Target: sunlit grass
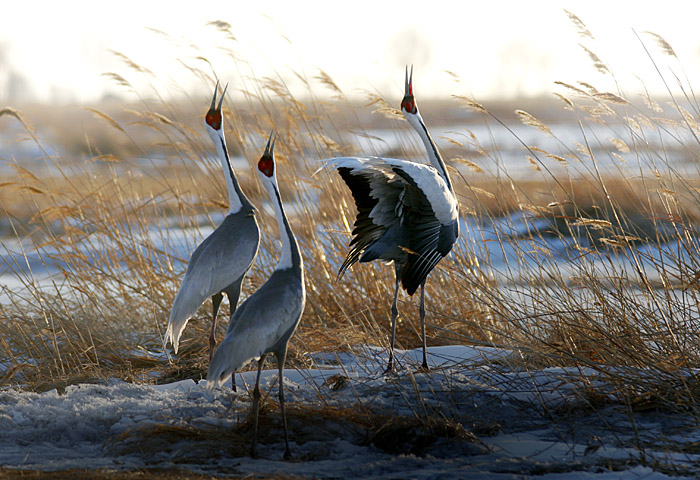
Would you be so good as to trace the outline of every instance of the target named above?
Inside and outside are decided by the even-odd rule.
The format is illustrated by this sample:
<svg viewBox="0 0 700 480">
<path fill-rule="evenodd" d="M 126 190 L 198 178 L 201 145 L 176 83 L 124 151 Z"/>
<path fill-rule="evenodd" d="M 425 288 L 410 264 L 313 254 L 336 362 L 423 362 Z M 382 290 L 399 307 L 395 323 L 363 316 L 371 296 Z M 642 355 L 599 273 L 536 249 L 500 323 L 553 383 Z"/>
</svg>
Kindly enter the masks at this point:
<svg viewBox="0 0 700 480">
<path fill-rule="evenodd" d="M 500 346 L 514 350 L 513 365 L 525 369 L 553 366 L 587 366 L 607 376 L 622 396 L 654 395 L 661 404 L 692 403 L 698 392 L 691 368 L 698 367 L 699 278 L 697 225 L 700 179 L 697 170 L 679 169 L 678 156 L 696 158 L 700 148 L 697 103 L 687 87 L 669 103 L 597 90 L 591 83 L 558 83 L 555 101 L 503 110 L 503 104 L 478 103 L 457 91 L 449 109 L 468 118 L 458 132 L 448 133 L 446 152 L 464 218 L 471 219 L 458 244 L 430 277 L 427 290 L 429 344 L 472 344 Z M 159 355 L 168 312 L 192 250 L 208 231 L 220 222 L 228 201 L 220 167 L 201 121 L 209 100 L 195 97 L 178 105 L 145 97 L 140 104 L 73 111 L 70 118 L 51 116 L 52 135 L 38 136 L 32 121 L 39 113 L 4 109 L 0 122 L 17 126 L 17 140 L 35 146 L 39 159 L 4 158 L 11 171 L 0 180 L 0 225 L 5 236 L 3 273 L 17 280 L 2 291 L 6 299 L 0 308 L 0 384 L 21 384 L 38 390 L 113 376 L 144 383 L 205 375 L 210 304 L 206 302 L 183 335 L 181 355 L 171 360 Z M 275 264 L 279 248 L 275 221 L 252 169 L 271 130 L 276 130 L 280 188 L 304 255 L 308 298 L 301 324 L 291 343 L 290 364 L 306 366 L 308 352 L 348 350 L 359 344 L 388 344 L 389 307 L 393 284 L 393 268 L 381 264 L 359 265 L 339 280 L 336 271 L 346 252 L 355 211 L 351 196 L 338 175 L 322 172 L 312 177 L 324 157 L 353 154 L 380 154 L 422 160 L 419 141 L 394 108 L 400 99 L 385 99 L 371 93 L 342 92 L 322 70 L 313 79 L 299 73 L 309 88 L 303 99 L 294 97 L 279 78 L 257 78 L 241 66 L 243 96 L 225 103 L 225 128 L 231 154 L 246 159 L 247 166 L 235 165 L 243 189 L 257 207 L 264 233 L 260 253 L 242 288 L 244 298 L 263 283 Z M 397 344 L 406 348 L 420 345 L 417 299 L 401 298 Z M 352 135 L 373 139 L 378 125 L 400 140 L 401 148 L 360 151 L 351 144 Z M 527 176 L 511 174 L 499 141 L 505 137 L 522 145 L 520 161 L 531 173 Z M 182 73 L 200 78 L 205 92 L 217 82 L 205 61 L 205 68 L 188 67 Z M 558 137 L 557 118 L 579 128 L 575 139 Z M 429 126 L 443 124 L 439 110 L 427 104 L 422 114 Z M 531 128 L 526 140 L 509 129 L 517 120 Z M 667 383 L 682 385 L 673 398 L 660 394 Z M 128 79 L 113 73 L 114 79 L 128 87 Z M 47 278 L 41 265 L 51 265 L 53 274 Z M 131 74 L 148 74 L 130 63 Z M 495 238 L 483 236 L 487 226 Z M 472 131 L 490 132 L 481 138 Z M 658 143 L 660 135 L 672 143 Z"/>
</svg>

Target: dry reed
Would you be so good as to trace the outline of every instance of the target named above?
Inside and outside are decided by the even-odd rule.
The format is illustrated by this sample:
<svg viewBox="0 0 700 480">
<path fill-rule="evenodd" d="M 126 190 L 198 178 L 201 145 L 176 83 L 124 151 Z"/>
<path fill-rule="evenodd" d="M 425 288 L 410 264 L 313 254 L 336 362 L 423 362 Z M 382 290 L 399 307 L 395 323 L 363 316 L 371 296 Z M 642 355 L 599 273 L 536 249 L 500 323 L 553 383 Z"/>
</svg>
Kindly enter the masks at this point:
<svg viewBox="0 0 700 480">
<path fill-rule="evenodd" d="M 528 179 L 510 176 L 495 137 L 478 137 L 470 131 L 453 134 L 444 150 L 453 168 L 462 211 L 472 228 L 431 276 L 428 289 L 429 343 L 497 344 L 520 352 L 524 367 L 583 365 L 606 373 L 623 396 L 655 395 L 659 402 L 691 405 L 698 392 L 691 368 L 699 367 L 697 230 L 700 175 L 677 169 L 676 155 L 695 156 L 700 149 L 697 118 L 700 108 L 690 96 L 664 107 L 650 98 L 641 106 L 616 93 L 598 91 L 592 84 L 558 82 L 557 112 L 531 103 L 509 111 L 458 94 L 451 108 L 471 111 L 470 125 L 502 130 L 522 146 L 520 160 L 533 171 Z M 136 381 L 203 376 L 205 368 L 208 304 L 201 308 L 184 335 L 181 356 L 170 361 L 157 356 L 169 309 L 191 250 L 220 220 L 226 205 L 225 185 L 200 121 L 208 100 L 204 97 L 179 104 L 144 99 L 140 105 L 72 112 L 89 118 L 87 131 L 68 129 L 64 120 L 54 119 L 56 149 L 45 146 L 28 119 L 35 115 L 3 109 L 1 122 L 18 122 L 18 137 L 38 148 L 39 161 L 4 159 L 13 171 L 0 178 L 0 225 L 5 236 L 3 272 L 17 281 L 2 291 L 5 298 L 0 309 L 1 384 L 19 384 L 40 390 L 70 383 L 114 376 Z M 338 175 L 311 176 L 321 158 L 359 153 L 351 141 L 354 136 L 376 140 L 369 128 L 386 124 L 404 148 L 360 152 L 418 158 L 421 146 L 392 108 L 397 102 L 368 93 L 369 105 L 353 104 L 324 71 L 307 81 L 306 99 L 296 99 L 281 79 L 244 75 L 243 98 L 226 102 L 226 127 L 231 154 L 246 161 L 235 165 L 243 188 L 260 208 L 264 234 L 259 256 L 245 284 L 243 297 L 263 283 L 276 259 L 276 227 L 251 167 L 269 131 L 277 130 L 282 195 L 292 215 L 307 267 L 308 305 L 291 349 L 290 363 L 303 366 L 307 351 L 337 351 L 370 342 L 386 343 L 393 271 L 384 265 L 359 266 L 338 281 L 335 273 L 346 251 L 354 215 L 353 201 Z M 416 299 L 402 299 L 398 344 L 404 348 L 420 345 Z M 540 146 L 526 144 L 509 125 L 517 118 L 544 140 Z M 557 135 L 556 116 L 580 127 L 575 142 Z M 210 86 L 217 81 L 208 70 L 189 66 L 187 72 Z M 671 132 L 678 143 L 658 146 L 651 137 L 659 132 Z M 662 382 L 683 386 L 673 399 L 660 394 Z M 427 102 L 423 115 L 429 123 L 442 121 Z M 641 368 L 656 375 L 645 376 L 607 366 Z M 314 89 L 330 89 L 331 100 L 317 98 Z M 583 35 L 593 39 L 579 18 L 571 16 Z M 610 71 L 591 50 L 585 48 L 601 69 Z M 600 160 L 608 160 L 613 171 L 600 172 Z M 146 68 L 130 65 L 139 75 L 150 75 Z M 111 74 L 121 85 L 130 85 L 122 75 Z M 495 234 L 487 238 L 479 225 Z"/>
</svg>

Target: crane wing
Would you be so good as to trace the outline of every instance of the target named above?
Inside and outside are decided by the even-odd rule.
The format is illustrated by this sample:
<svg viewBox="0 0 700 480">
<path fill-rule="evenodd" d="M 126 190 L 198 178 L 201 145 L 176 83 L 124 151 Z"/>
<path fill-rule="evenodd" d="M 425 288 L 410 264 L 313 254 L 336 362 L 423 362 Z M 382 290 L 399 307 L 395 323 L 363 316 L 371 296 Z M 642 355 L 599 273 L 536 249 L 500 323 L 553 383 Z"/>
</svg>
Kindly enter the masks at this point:
<svg viewBox="0 0 700 480">
<path fill-rule="evenodd" d="M 403 249 L 408 256 L 408 260 L 403 271 L 402 284 L 409 294 L 413 293 L 439 261 L 449 252 L 458 234 L 457 220 L 458 214 L 457 201 L 444 180 L 433 167 L 404 160 L 373 157 L 342 157 L 329 160 L 326 166 L 334 166 L 352 192 L 358 211 L 352 234 L 351 248 L 340 269 L 339 275 L 359 260 L 366 261 L 382 257 L 380 250 L 393 247 L 387 243 L 398 242 L 402 245 L 392 245 Z M 390 233 L 391 239 L 381 238 Z M 367 255 L 361 255 L 368 249 Z"/>
<path fill-rule="evenodd" d="M 447 184 L 434 167 L 405 160 L 391 159 L 380 159 L 384 165 L 384 168 L 392 169 L 393 172 L 401 176 L 403 180 L 417 188 L 423 195 L 425 200 L 432 210 L 434 215 L 441 224 L 448 224 L 454 221 L 458 218 L 458 204 L 454 194 L 450 190 Z"/>
<path fill-rule="evenodd" d="M 458 225 L 456 217 L 448 223 L 442 223 L 434 211 L 435 201 L 431 202 L 425 192 L 419 185 L 415 178 L 410 175 L 400 166 L 395 165 L 392 170 L 406 182 L 402 198 L 403 209 L 402 218 L 404 228 L 410 233 L 404 237 L 407 244 L 403 246 L 408 250 L 407 260 L 403 269 L 401 279 L 402 285 L 409 295 L 413 294 L 440 260 L 449 253 L 458 235 Z"/>
<path fill-rule="evenodd" d="M 339 277 L 352 265 L 357 262 L 365 249 L 380 238 L 396 221 L 394 212 L 401 193 L 402 187 L 389 173 L 366 164 L 358 164 L 354 167 L 346 165 L 337 167 L 339 173 L 352 193 L 358 212 L 353 228 L 349 252 L 339 271 Z"/>
<path fill-rule="evenodd" d="M 239 369 L 252 359 L 259 357 L 265 353 L 276 352 L 276 348 L 283 342 L 285 343 L 296 327 L 303 311 L 305 300 L 305 293 L 302 280 L 298 273 L 290 277 L 291 270 L 275 271 L 262 287 L 244 301 L 233 315 L 224 339 L 217 348 L 209 368 L 207 379 L 214 382 L 214 386 L 221 385 L 234 371 Z"/>
<path fill-rule="evenodd" d="M 197 247 L 191 257 L 184 277 L 173 303 L 165 336 L 165 343 L 171 342 L 177 354 L 180 337 L 188 321 L 206 299 L 221 291 L 244 276 L 250 267 L 256 255 L 259 241 L 259 230 L 253 215 L 237 218 L 233 215 L 228 215 L 220 226 Z"/>
</svg>

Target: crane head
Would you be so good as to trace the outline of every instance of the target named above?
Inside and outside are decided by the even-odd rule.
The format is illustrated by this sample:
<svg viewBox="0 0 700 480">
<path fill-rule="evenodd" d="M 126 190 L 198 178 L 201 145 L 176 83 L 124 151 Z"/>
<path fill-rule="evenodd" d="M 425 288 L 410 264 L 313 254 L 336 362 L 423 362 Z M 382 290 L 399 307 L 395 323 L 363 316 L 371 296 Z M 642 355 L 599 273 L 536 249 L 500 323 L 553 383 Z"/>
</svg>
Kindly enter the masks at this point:
<svg viewBox="0 0 700 480">
<path fill-rule="evenodd" d="M 258 163 L 258 170 L 264 175 L 269 178 L 273 178 L 275 173 L 274 156 L 274 145 L 276 140 L 276 136 L 273 131 L 269 137 L 265 151 L 260 159 Z"/>
<path fill-rule="evenodd" d="M 210 108 L 205 117 L 205 121 L 207 125 L 216 131 L 221 131 L 222 125 L 222 111 L 221 109 L 225 93 L 226 93 L 227 85 L 226 85 L 217 105 L 216 102 L 216 96 L 218 89 L 219 82 L 217 81 Z"/>
<path fill-rule="evenodd" d="M 401 103 L 401 109 L 404 114 L 416 114 L 418 110 L 412 90 L 412 80 L 413 66 L 411 66 L 411 71 L 409 77 L 408 67 L 406 67 L 405 84 L 405 94 L 403 99 Z"/>
</svg>

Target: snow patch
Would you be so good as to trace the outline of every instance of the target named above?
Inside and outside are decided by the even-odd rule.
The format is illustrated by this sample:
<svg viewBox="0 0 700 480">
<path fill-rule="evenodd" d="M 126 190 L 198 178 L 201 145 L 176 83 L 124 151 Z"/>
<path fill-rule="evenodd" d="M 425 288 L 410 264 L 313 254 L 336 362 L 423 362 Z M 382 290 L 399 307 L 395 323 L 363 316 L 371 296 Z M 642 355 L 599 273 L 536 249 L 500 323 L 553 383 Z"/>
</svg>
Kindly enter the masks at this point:
<svg viewBox="0 0 700 480">
<path fill-rule="evenodd" d="M 313 354 L 314 369 L 284 371 L 292 452 L 298 461 L 289 463 L 281 461 L 283 449 L 277 402 L 277 369 L 264 370 L 261 383 L 268 402 L 261 428 L 274 429 L 259 446 L 259 459 L 232 454 L 227 435 L 247 419 L 255 371 L 237 375 L 238 393 L 222 387 L 208 393 L 205 381 L 184 380 L 164 385 L 136 385 L 117 380 L 69 386 L 62 395 L 55 390 L 41 394 L 10 388 L 0 389 L 0 464 L 7 468 L 50 470 L 106 468 L 128 470 L 150 466 L 187 468 L 201 473 L 282 474 L 321 478 L 453 478 L 457 476 L 473 478 L 612 479 L 678 479 L 643 465 L 669 465 L 692 476 L 699 472 L 700 456 L 668 445 L 697 442 L 700 432 L 693 418 L 656 412 L 631 413 L 617 403 L 593 409 L 578 395 L 578 387 L 598 381 L 595 372 L 571 368 L 551 368 L 538 371 L 521 371 L 507 366 L 513 352 L 487 347 L 446 346 L 430 348 L 431 372 L 427 374 L 416 371 L 422 360 L 421 349 L 396 352 L 401 368 L 396 375 L 383 375 L 387 351 L 366 345 L 355 354 Z M 446 426 L 465 435 L 436 434 L 429 426 L 440 419 L 450 419 Z M 365 426 L 350 419 L 352 413 L 371 412 L 378 425 Z M 380 428 L 394 427 L 387 440 L 372 439 L 370 433 Z M 150 429 L 155 433 L 140 440 L 136 433 Z M 639 443 L 644 445 L 645 464 L 640 461 Z M 172 437 L 158 433 L 158 429 L 181 435 Z M 142 448 L 126 448 L 134 442 Z"/>
</svg>

